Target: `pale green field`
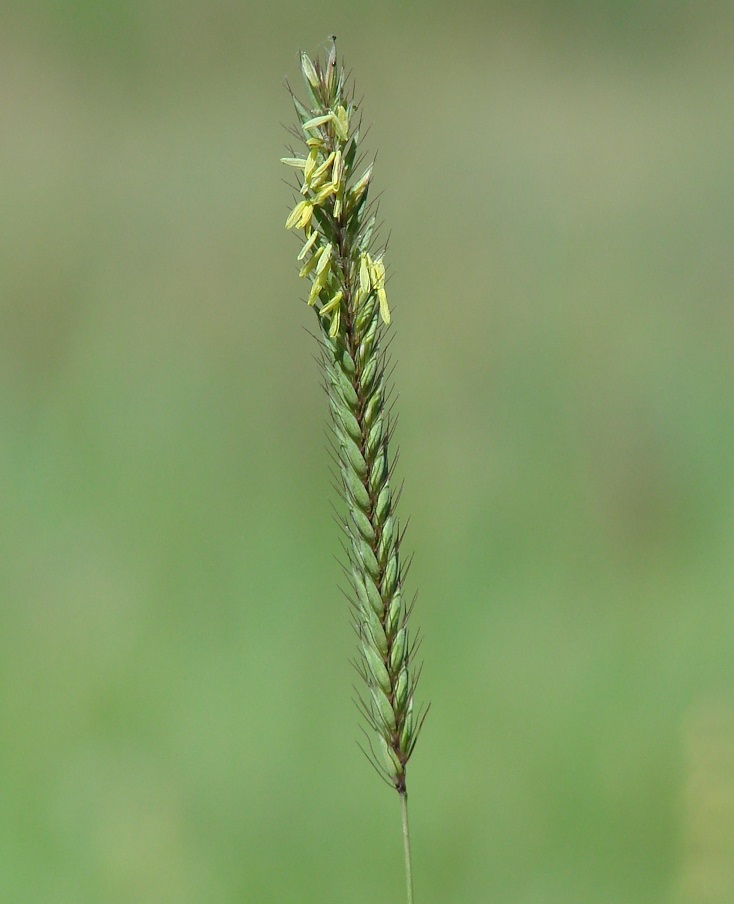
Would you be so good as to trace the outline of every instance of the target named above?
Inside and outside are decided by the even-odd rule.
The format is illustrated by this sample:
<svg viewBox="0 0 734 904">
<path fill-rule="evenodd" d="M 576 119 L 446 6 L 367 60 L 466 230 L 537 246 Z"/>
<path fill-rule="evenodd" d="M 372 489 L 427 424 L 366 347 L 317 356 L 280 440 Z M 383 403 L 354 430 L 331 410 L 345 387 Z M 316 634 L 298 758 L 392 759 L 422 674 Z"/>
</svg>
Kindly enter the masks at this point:
<svg viewBox="0 0 734 904">
<path fill-rule="evenodd" d="M 400 903 L 403 885 L 397 797 L 379 783 L 357 749 L 358 717 L 351 700 L 353 642 L 339 581 L 324 429 L 326 413 L 295 264 L 296 242 L 282 229 L 291 199 L 279 162 L 293 113 L 282 80 L 298 81 L 297 48 L 313 50 L 334 30 L 362 94 L 389 244 L 404 517 L 410 516 L 411 587 L 421 589 L 415 619 L 425 634 L 423 691 L 433 707 L 409 772 L 417 902 L 426 904 L 730 904 L 734 899 L 734 61 L 734 9 L 727 3 L 356 4 L 237 4 L 220 0 L 35 3 L 5 3 L 0 43 L 0 899 L 13 904 Z"/>
</svg>

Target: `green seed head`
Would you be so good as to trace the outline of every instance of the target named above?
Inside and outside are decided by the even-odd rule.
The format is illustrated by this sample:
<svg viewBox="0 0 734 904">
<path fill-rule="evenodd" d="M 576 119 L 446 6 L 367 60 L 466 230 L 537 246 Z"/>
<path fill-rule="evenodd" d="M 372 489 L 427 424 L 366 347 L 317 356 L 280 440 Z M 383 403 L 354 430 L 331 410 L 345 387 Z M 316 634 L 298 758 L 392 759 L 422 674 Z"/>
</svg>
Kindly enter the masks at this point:
<svg viewBox="0 0 734 904">
<path fill-rule="evenodd" d="M 398 548 L 395 511 L 396 497 L 391 488 L 390 426 L 387 412 L 383 332 L 392 320 L 385 287 L 384 248 L 376 248 L 375 212 L 369 198 L 374 174 L 373 164 L 362 166 L 358 110 L 333 46 L 325 62 L 300 55 L 306 102 L 293 98 L 298 120 L 298 146 L 281 160 L 298 182 L 294 185 L 295 204 L 286 221 L 286 228 L 303 234 L 298 253 L 299 277 L 306 281 L 306 301 L 315 310 L 324 372 L 334 430 L 334 447 L 346 513 L 344 526 L 349 537 L 347 573 L 353 590 L 354 620 L 359 642 L 359 671 L 367 686 L 360 696 L 361 707 L 376 736 L 383 755 L 374 763 L 401 794 L 405 793 L 405 769 L 418 736 L 413 713 L 414 678 L 407 609 L 402 603 L 402 569 Z"/>
</svg>

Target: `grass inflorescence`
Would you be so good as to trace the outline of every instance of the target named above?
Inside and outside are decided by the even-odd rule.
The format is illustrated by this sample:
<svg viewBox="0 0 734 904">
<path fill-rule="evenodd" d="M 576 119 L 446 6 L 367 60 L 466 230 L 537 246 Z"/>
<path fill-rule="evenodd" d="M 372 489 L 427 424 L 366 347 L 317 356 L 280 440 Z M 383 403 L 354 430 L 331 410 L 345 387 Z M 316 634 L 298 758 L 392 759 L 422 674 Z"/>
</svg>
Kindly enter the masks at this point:
<svg viewBox="0 0 734 904">
<path fill-rule="evenodd" d="M 415 665 L 416 639 L 410 636 L 408 624 L 414 600 L 406 601 L 402 585 L 406 572 L 401 553 L 403 535 L 395 515 L 399 494 L 392 487 L 394 462 L 389 449 L 395 422 L 391 415 L 384 336 L 391 319 L 385 285 L 384 246 L 379 245 L 376 229 L 376 204 L 369 201 L 373 164 L 364 162 L 360 149 L 360 116 L 343 67 L 337 65 L 335 41 L 326 60 L 312 60 L 304 53 L 300 55 L 307 99 L 304 103 L 291 91 L 300 125 L 291 133 L 306 146 L 281 160 L 298 174 L 298 200 L 287 219 L 286 228 L 302 231 L 303 242 L 298 255 L 301 277 L 309 282 L 307 302 L 316 313 L 318 339 L 333 428 L 333 447 L 344 504 L 345 566 L 359 652 L 356 668 L 363 682 L 356 699 L 371 731 L 367 733 L 370 756 L 377 769 L 401 796 L 409 902 L 412 898 L 407 822 L 406 770 L 426 712 L 415 707 L 414 696 L 420 671 Z"/>
</svg>

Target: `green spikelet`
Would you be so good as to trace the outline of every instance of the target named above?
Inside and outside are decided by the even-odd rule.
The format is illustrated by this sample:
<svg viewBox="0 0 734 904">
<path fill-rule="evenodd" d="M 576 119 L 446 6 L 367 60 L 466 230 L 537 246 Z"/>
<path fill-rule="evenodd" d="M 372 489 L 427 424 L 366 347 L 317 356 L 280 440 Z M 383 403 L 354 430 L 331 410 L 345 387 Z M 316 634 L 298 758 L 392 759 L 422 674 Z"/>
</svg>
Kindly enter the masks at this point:
<svg viewBox="0 0 734 904">
<path fill-rule="evenodd" d="M 353 591 L 354 626 L 358 636 L 359 672 L 367 687 L 358 702 L 378 741 L 370 746 L 376 766 L 402 796 L 406 795 L 406 769 L 426 711 L 414 715 L 413 699 L 418 673 L 413 664 L 414 644 L 409 641 L 408 608 L 402 599 L 403 567 L 395 509 L 397 495 L 391 491 L 390 420 L 386 402 L 386 360 L 382 348 L 383 332 L 391 320 L 385 286 L 384 249 L 373 250 L 375 215 L 368 200 L 373 166 L 360 163 L 359 128 L 356 103 L 345 85 L 344 69 L 337 66 L 335 45 L 325 63 L 301 54 L 307 105 L 293 97 L 300 125 L 294 133 L 305 146 L 300 154 L 295 151 L 281 161 L 299 175 L 298 202 L 286 220 L 286 228 L 303 231 L 304 243 L 298 255 L 301 277 L 310 282 L 307 301 L 315 309 L 334 434 L 334 444 L 346 510 L 345 519 L 347 570 Z"/>
</svg>

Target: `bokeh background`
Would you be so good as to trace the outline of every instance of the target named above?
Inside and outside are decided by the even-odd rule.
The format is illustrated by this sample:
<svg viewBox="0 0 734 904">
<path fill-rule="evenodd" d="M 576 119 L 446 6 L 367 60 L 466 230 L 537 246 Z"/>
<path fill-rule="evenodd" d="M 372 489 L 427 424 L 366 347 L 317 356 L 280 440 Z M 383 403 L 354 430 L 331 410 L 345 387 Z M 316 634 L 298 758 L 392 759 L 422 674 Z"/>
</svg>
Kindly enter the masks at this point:
<svg viewBox="0 0 734 904">
<path fill-rule="evenodd" d="M 730 904 L 734 899 L 734 55 L 734 8 L 729 2 L 309 3 L 218 0 L 4 0 L 0 39 L 0 898 L 34 904 L 402 901 L 403 887 L 398 803 L 361 758 L 351 694 L 353 641 L 342 596 L 324 436 L 325 412 L 292 238 L 282 227 L 292 198 L 279 162 L 294 115 L 282 81 L 298 82 L 297 49 L 317 51 L 333 30 L 362 94 L 390 246 L 404 515 L 415 559 L 408 583 L 421 591 L 414 618 L 425 634 L 423 692 L 433 707 L 410 771 L 416 890 L 420 904 Z"/>
</svg>

